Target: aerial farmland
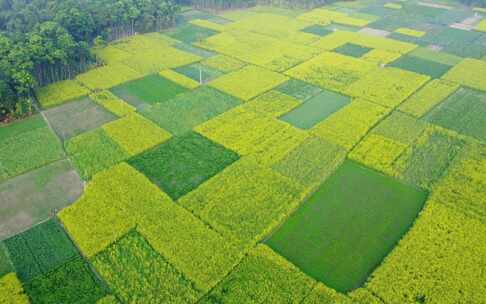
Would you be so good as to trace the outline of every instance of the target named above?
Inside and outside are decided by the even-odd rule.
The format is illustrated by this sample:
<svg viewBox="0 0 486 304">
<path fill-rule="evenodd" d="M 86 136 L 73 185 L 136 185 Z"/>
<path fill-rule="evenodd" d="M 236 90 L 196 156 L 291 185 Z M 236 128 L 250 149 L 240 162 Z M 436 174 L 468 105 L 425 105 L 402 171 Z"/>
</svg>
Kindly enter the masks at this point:
<svg viewBox="0 0 486 304">
<path fill-rule="evenodd" d="M 486 8 L 448 0 L 400 1 L 358 0 L 354 1 L 324 1 L 320 5 L 298 6 L 275 5 L 270 1 L 220 8 L 174 2 L 173 18 L 152 28 L 141 29 L 139 16 L 121 33 L 97 34 L 86 47 L 87 65 L 68 73 L 45 63 L 32 65 L 32 86 L 13 107 L 3 106 L 0 125 L 0 304 L 69 304 L 248 303 L 427 304 L 486 303 Z M 11 61 L 16 39 L 8 36 L 9 22 L 3 29 L 0 15 L 0 69 Z M 33 45 L 49 46 L 67 38 L 38 39 L 56 31 L 46 25 L 26 40 Z M 9 72 L 27 65 L 16 64 L 0 73 L 0 92 L 21 75 Z M 1 93 L 0 101 L 7 105 L 8 94 Z"/>
</svg>

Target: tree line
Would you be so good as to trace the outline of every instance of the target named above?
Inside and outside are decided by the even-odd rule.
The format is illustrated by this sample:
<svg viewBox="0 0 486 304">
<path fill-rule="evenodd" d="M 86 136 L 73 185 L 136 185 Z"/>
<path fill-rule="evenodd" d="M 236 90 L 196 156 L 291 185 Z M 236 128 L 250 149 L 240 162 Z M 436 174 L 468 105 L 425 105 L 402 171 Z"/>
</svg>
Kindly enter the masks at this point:
<svg viewBox="0 0 486 304">
<path fill-rule="evenodd" d="M 71 78 L 96 64 L 95 60 L 88 49 L 95 43 L 98 44 L 131 35 L 137 32 L 156 31 L 173 24 L 180 7 L 171 0 L 0 0 L 0 120 L 10 114 L 20 115 L 31 110 L 33 90 L 37 87 L 61 80 Z"/>
<path fill-rule="evenodd" d="M 320 6 L 327 4 L 331 2 L 335 2 L 337 0 L 176 0 L 176 3 L 183 5 L 190 5 L 198 8 L 211 9 L 221 10 L 222 9 L 226 9 L 243 8 L 253 6 L 258 4 L 267 5 L 290 7 L 295 8 L 310 8 Z"/>
</svg>

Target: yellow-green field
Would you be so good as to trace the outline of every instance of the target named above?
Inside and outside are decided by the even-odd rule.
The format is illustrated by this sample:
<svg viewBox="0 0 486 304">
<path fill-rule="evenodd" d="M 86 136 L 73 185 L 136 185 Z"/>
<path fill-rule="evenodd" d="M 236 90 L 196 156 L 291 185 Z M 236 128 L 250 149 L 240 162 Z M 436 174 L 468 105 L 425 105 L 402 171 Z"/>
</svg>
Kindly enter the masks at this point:
<svg viewBox="0 0 486 304">
<path fill-rule="evenodd" d="M 486 47 L 485 16 L 480 14 L 470 31 L 449 26 L 480 13 L 451 0 L 446 7 L 418 1 L 355 0 L 305 10 L 263 6 L 214 13 L 187 9 L 179 25 L 160 32 L 135 35 L 92 50 L 103 64 L 71 79 L 40 88 L 36 93 L 42 113 L 0 128 L 0 304 L 260 303 L 286 303 L 427 304 L 486 303 Z"/>
</svg>

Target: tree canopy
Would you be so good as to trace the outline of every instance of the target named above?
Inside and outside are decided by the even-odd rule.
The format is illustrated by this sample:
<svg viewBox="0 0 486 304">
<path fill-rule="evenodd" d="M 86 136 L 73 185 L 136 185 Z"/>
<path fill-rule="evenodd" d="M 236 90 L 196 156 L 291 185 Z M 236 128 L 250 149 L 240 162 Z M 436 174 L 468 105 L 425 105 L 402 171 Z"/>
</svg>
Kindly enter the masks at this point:
<svg viewBox="0 0 486 304">
<path fill-rule="evenodd" d="M 72 77 L 78 73 L 84 71 L 95 63 L 88 49 L 95 42 L 114 40 L 138 32 L 155 31 L 172 24 L 179 7 L 170 0 L 14 0 L 0 0 L 0 117 L 16 111 L 20 113 L 30 108 L 33 89 L 37 86 Z"/>
</svg>

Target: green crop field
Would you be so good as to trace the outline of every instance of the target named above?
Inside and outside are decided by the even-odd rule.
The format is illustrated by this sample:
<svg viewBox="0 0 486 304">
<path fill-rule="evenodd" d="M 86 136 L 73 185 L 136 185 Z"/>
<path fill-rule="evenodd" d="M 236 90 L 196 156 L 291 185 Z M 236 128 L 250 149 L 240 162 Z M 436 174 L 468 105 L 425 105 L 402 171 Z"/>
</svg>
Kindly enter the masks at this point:
<svg viewBox="0 0 486 304">
<path fill-rule="evenodd" d="M 0 16 L 0 120 L 3 116 L 4 92 L 15 89 L 34 75 L 18 73 L 11 65 L 26 66 L 41 80 L 31 90 L 21 91 L 26 102 L 14 104 L 11 115 L 0 121 L 0 304 L 248 304 L 253 303 L 346 304 L 486 304 L 486 55 L 485 8 L 467 6 L 460 0 L 244 1 L 189 1 L 178 10 L 171 1 L 138 1 L 109 6 L 114 15 L 123 10 L 123 21 L 106 21 L 109 31 L 96 31 L 88 43 L 78 41 L 87 25 L 109 16 L 88 13 L 96 0 L 88 0 L 82 10 L 73 1 L 71 15 L 40 24 L 23 39 L 35 47 L 35 64 L 24 63 L 26 49 L 4 39 L 3 29 L 22 28 L 22 23 L 2 22 L 14 16 L 10 7 L 32 7 L 7 0 Z M 70 54 L 49 52 L 59 46 L 86 46 L 86 63 L 71 71 Z M 77 40 L 68 40 L 63 27 L 76 32 Z M 53 59 L 63 63 L 51 70 L 46 68 Z M 70 18 L 85 16 L 83 23 L 69 23 Z"/>
<path fill-rule="evenodd" d="M 266 243 L 277 252 L 281 254 L 314 278 L 341 292 L 345 292 L 359 287 L 366 279 L 371 272 L 389 252 L 408 229 L 421 209 L 427 196 L 425 192 L 397 182 L 392 179 L 347 160 L 339 168 L 287 221 Z"/>
</svg>

